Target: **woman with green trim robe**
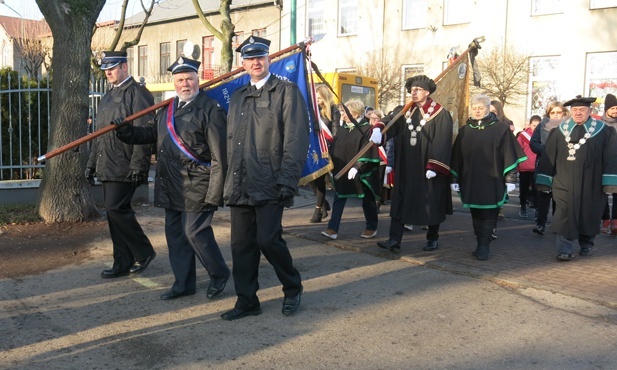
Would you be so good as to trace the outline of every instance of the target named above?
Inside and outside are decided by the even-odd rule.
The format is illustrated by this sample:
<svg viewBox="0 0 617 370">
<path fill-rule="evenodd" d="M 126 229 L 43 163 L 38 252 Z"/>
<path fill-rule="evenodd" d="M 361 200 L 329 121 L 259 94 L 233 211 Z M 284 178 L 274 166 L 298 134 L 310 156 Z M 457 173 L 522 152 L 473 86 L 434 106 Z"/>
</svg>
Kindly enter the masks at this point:
<svg viewBox="0 0 617 370">
<path fill-rule="evenodd" d="M 600 231 L 600 225 L 598 221 L 602 215 L 607 198 L 607 193 L 617 192 L 617 136 L 616 131 L 601 121 L 591 117 L 591 104 L 597 99 L 578 96 L 563 104 L 570 107 L 571 118 L 561 124 L 551 131 L 546 141 L 545 150 L 538 165 L 536 181 L 539 191 L 546 191 L 552 189 L 553 198 L 556 204 L 551 230 L 556 233 L 557 259 L 561 261 L 570 261 L 574 248 L 579 247 L 579 255 L 586 256 L 591 254 L 595 237 Z"/>
<path fill-rule="evenodd" d="M 364 238 L 371 238 L 376 235 L 378 223 L 378 215 L 376 201 L 380 199 L 381 180 L 379 176 L 379 168 L 380 160 L 377 147 L 373 146 L 363 157 L 359 159 L 347 173 L 334 182 L 335 193 L 331 216 L 326 230 L 321 234 L 331 239 L 336 239 L 347 198 L 361 198 L 366 224 L 365 230 L 359 235 Z M 382 124 L 371 125 L 368 121 L 361 125 L 357 122 L 364 113 L 364 103 L 359 100 L 351 100 L 345 103 L 348 113 L 342 108 L 341 117 L 344 121 L 344 126 L 339 128 L 333 142 L 331 154 L 334 169 L 334 173 L 338 173 L 372 138 L 374 134 L 378 134 L 380 141 Z"/>
<path fill-rule="evenodd" d="M 477 247 L 473 254 L 479 260 L 487 260 L 489 255 L 489 247 L 497 220 L 500 207 L 509 200 L 507 194 L 515 188 L 518 164 L 526 160 L 527 158 L 507 124 L 499 121 L 494 113 L 490 113 L 490 99 L 485 95 L 475 95 L 470 102 L 470 110 L 471 116 L 463 127 L 461 127 L 452 149 L 451 172 L 454 178 L 451 188 L 458 192 L 464 207 L 470 208 L 473 226 L 477 241 Z"/>
</svg>

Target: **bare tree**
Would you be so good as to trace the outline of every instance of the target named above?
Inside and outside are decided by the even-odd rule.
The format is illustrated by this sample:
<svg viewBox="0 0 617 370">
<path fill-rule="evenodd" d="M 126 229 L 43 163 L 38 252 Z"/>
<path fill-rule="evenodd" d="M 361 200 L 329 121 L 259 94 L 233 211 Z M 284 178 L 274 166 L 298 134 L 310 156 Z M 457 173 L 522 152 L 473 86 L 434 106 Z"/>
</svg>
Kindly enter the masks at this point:
<svg viewBox="0 0 617 370">
<path fill-rule="evenodd" d="M 477 91 L 497 99 L 505 106 L 508 101 L 517 101 L 519 98 L 527 96 L 527 84 L 529 76 L 529 55 L 523 53 L 510 46 L 501 46 L 492 47 L 491 50 L 481 53 L 477 60 L 478 65 L 482 78 L 482 86 L 474 89 Z"/>
<path fill-rule="evenodd" d="M 139 0 L 144 14 L 144 18 L 138 28 L 134 38 L 131 40 L 123 42 L 119 50 L 123 51 L 138 44 L 144 29 L 152 13 L 154 6 L 160 2 L 160 0 L 147 0 L 149 3 L 147 7 L 143 0 Z M 130 0 L 123 0 L 121 11 L 120 18 L 116 26 L 116 30 L 113 38 L 108 45 L 100 45 L 98 50 L 116 50 L 123 34 L 128 2 Z M 98 63 L 100 56 L 98 53 L 92 53 L 91 62 L 92 69 L 97 74 L 102 75 Z M 93 28 L 93 34 L 100 28 L 96 24 Z"/>
<path fill-rule="evenodd" d="M 78 56 L 89 56 L 93 28 L 97 18 L 106 0 L 65 0 L 59 1 L 35 0 L 50 27 L 53 37 L 53 56 L 52 67 L 54 78 L 52 83 L 53 97 L 51 108 L 51 118 L 49 148 L 56 148 L 66 143 L 73 141 L 83 135 L 83 126 L 88 114 L 88 84 L 90 73 L 89 59 Z M 65 221 L 76 222 L 98 217 L 98 211 L 83 172 L 87 160 L 86 151 L 69 151 L 47 161 L 40 189 L 40 197 L 38 205 L 39 214 L 47 222 L 56 222 Z"/>
<path fill-rule="evenodd" d="M 366 57 L 359 61 L 354 59 L 350 61 L 358 74 L 376 78 L 378 81 L 378 103 L 380 107 L 385 107 L 394 102 L 398 102 L 404 84 L 404 80 L 401 76 L 401 66 L 406 58 L 400 48 L 396 48 L 392 49 L 384 47 L 365 54 Z"/>
<path fill-rule="evenodd" d="M 17 43 L 22 59 L 23 67 L 31 78 L 37 77 L 42 66 L 50 56 L 50 48 L 46 43 L 42 42 L 45 35 L 49 33 L 49 28 L 45 21 L 25 20 L 21 20 L 20 31 L 21 37 L 17 39 Z"/>
<path fill-rule="evenodd" d="M 235 34 L 235 25 L 232 23 L 230 13 L 230 7 L 233 0 L 220 0 L 219 11 L 222 19 L 221 21 L 220 30 L 216 29 L 206 18 L 198 0 L 192 0 L 194 6 L 198 16 L 202 22 L 203 25 L 218 39 L 222 42 L 221 57 L 221 72 L 224 73 L 231 71 L 233 60 L 233 51 L 231 48 L 233 38 Z"/>
</svg>

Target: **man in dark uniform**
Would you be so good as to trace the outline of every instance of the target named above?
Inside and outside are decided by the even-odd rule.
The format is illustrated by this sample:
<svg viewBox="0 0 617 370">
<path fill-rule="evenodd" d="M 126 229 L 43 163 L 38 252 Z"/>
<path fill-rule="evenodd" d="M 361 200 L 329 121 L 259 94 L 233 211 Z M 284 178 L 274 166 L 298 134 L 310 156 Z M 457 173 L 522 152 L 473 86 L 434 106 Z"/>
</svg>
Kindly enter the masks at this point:
<svg viewBox="0 0 617 370">
<path fill-rule="evenodd" d="M 270 73 L 269 40 L 251 36 L 235 50 L 242 54 L 244 68 L 251 77 L 250 83 L 237 89 L 232 95 L 228 115 L 228 151 L 229 169 L 226 176 L 224 194 L 225 201 L 231 208 L 231 246 L 233 262 L 233 271 L 237 300 L 234 308 L 220 316 L 226 320 L 234 320 L 250 315 L 261 315 L 260 303 L 256 293 L 258 289 L 258 270 L 261 252 L 270 262 L 283 286 L 284 298 L 282 311 L 283 315 L 291 315 L 299 308 L 302 291 L 301 276 L 294 266 L 292 258 L 282 234 L 282 221 L 283 209 L 292 205 L 295 192 L 307 156 L 309 125 L 306 105 L 299 89 L 295 84 L 281 80 Z"/>
<path fill-rule="evenodd" d="M 101 278 L 114 278 L 144 271 L 157 254 L 139 224 L 131 207 L 131 199 L 137 187 L 147 181 L 147 174 L 149 170 L 151 153 L 149 145 L 127 145 L 118 140 L 114 134 L 107 134 L 94 139 L 89 159 L 86 166 L 85 175 L 89 183 L 93 186 L 95 173 L 103 185 L 104 202 L 113 248 L 114 267 L 102 271 Z M 129 75 L 126 52 L 120 51 L 108 51 L 103 54 L 101 67 L 112 87 L 102 98 L 98 106 L 96 120 L 101 123 L 109 123 L 120 117 L 126 117 L 154 105 L 153 96 L 146 88 L 138 83 Z M 133 123 L 137 126 L 144 126 L 153 115 L 143 115 Z"/>
<path fill-rule="evenodd" d="M 597 99 L 578 96 L 563 104 L 570 107 L 571 118 L 562 123 L 549 133 L 545 146 L 545 150 L 538 165 L 536 181 L 539 192 L 551 189 L 556 206 L 551 229 L 557 234 L 556 241 L 558 254 L 556 258 L 561 261 L 569 261 L 578 244 L 580 257 L 591 255 L 595 237 L 600 231 L 600 221 L 607 198 L 607 193 L 617 193 L 617 132 L 602 121 L 591 118 L 591 104 Z"/>
<path fill-rule="evenodd" d="M 395 144 L 394 155 L 394 185 L 391 195 L 390 223 L 389 240 L 376 243 L 379 247 L 399 252 L 405 225 L 428 225 L 427 241 L 422 250 L 431 251 L 438 248 L 439 228 L 447 214 L 452 214 L 452 198 L 449 183 L 450 162 L 452 142 L 452 117 L 446 109 L 429 97 L 436 89 L 435 81 L 426 76 L 420 75 L 409 78 L 406 82 L 406 88 L 414 103 L 409 117 L 406 121 L 401 119 L 390 127 L 387 134 L 394 137 Z"/>
<path fill-rule="evenodd" d="M 125 125 L 118 128 L 118 137 L 125 142 L 136 144 L 157 143 L 158 155 L 154 205 L 165 209 L 165 231 L 169 252 L 169 257 L 175 281 L 171 289 L 161 295 L 161 299 L 168 300 L 195 294 L 196 290 L 196 275 L 195 256 L 209 273 L 210 281 L 206 297 L 212 298 L 221 293 L 224 289 L 230 273 L 214 236 L 211 224 L 214 212 L 223 204 L 223 187 L 226 168 L 226 121 L 225 112 L 215 100 L 208 98 L 204 91 L 199 89 L 198 69 L 200 62 L 181 57 L 167 69 L 172 72 L 174 85 L 178 97 L 172 100 L 168 106 L 157 112 L 156 121 L 144 127 Z M 116 120 L 117 125 L 123 120 Z"/>
</svg>

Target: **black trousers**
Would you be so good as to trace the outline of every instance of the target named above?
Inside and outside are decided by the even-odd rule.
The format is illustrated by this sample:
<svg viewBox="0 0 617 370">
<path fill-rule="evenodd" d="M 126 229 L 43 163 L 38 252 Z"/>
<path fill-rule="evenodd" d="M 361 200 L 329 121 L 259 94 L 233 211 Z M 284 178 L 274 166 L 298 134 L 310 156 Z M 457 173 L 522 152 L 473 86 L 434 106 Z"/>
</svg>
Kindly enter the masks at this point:
<svg viewBox="0 0 617 370">
<path fill-rule="evenodd" d="M 396 241 L 400 244 L 404 233 L 404 224 L 398 219 L 391 218 L 389 232 L 389 238 Z M 439 233 L 440 223 L 435 225 L 428 225 L 428 230 L 426 235 L 426 239 L 435 241 L 439 239 Z"/>
<path fill-rule="evenodd" d="M 106 210 L 109 229 L 113 245 L 113 256 L 114 260 L 113 269 L 117 271 L 128 271 L 135 261 L 140 261 L 145 259 L 155 253 L 151 243 L 143 231 L 135 216 L 135 212 L 131 208 L 131 200 L 136 188 L 129 183 L 119 182 L 103 182 L 104 204 Z"/>
<path fill-rule="evenodd" d="M 223 257 L 212 230 L 211 223 L 214 212 L 183 212 L 165 209 L 165 233 L 168 246 L 170 263 L 175 279 L 172 290 L 179 293 L 196 291 L 196 257 L 207 271 L 211 281 L 226 281 L 230 275 L 230 271 Z"/>
<path fill-rule="evenodd" d="M 538 211 L 536 224 L 544 227 L 546 226 L 548 215 L 552 201 L 552 192 L 538 192 L 538 203 L 535 209 Z M 553 202 L 553 214 L 555 206 Z"/>
<path fill-rule="evenodd" d="M 538 204 L 538 199 L 534 176 L 534 172 L 520 172 L 519 175 L 519 198 L 520 202 L 521 210 L 527 210 L 527 202 L 530 197 L 533 203 L 536 208 Z"/>
<path fill-rule="evenodd" d="M 285 241 L 282 237 L 282 227 L 281 223 L 283 212 L 283 206 L 276 204 L 267 204 L 259 206 L 231 206 L 231 247 L 233 262 L 232 270 L 237 297 L 236 308 L 241 309 L 247 309 L 259 306 L 259 300 L 256 294 L 259 288 L 258 277 L 258 270 L 262 252 L 268 262 L 272 265 L 279 280 L 282 284 L 285 297 L 293 297 L 302 291 L 301 277 L 299 272 L 294 268 L 292 258 Z"/>
</svg>

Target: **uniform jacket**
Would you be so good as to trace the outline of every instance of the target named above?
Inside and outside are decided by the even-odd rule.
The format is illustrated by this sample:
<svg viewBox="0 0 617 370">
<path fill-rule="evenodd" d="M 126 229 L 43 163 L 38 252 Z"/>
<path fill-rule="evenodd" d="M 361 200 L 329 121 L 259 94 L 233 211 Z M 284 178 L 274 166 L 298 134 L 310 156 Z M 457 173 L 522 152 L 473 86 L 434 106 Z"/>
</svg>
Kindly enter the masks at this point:
<svg viewBox="0 0 617 370">
<path fill-rule="evenodd" d="M 293 83 L 280 80 L 272 74 L 263 87 L 255 91 L 249 92 L 250 83 L 238 88 L 232 95 L 229 107 L 227 146 L 229 169 L 225 180 L 224 193 L 225 202 L 229 205 L 249 205 L 254 206 L 277 201 L 281 185 L 296 190 L 307 157 L 309 142 L 309 124 L 307 108 L 299 88 Z M 291 201 L 282 205 L 291 206 Z"/>
<path fill-rule="evenodd" d="M 178 211 L 195 212 L 216 210 L 218 206 L 223 206 L 223 184 L 227 165 L 226 158 L 226 121 L 225 112 L 215 100 L 208 98 L 205 92 L 201 91 L 193 101 L 174 113 L 176 132 L 191 151 L 202 162 L 211 164 L 208 166 L 199 164 L 182 152 L 172 139 L 167 128 L 167 116 L 170 106 L 160 109 L 157 113 L 155 121 L 151 121 L 147 127 L 130 127 L 118 129 L 118 137 L 125 142 L 143 144 L 157 142 L 157 163 L 154 196 L 154 206 Z M 176 107 L 178 102 L 176 97 L 173 102 Z"/>
<path fill-rule="evenodd" d="M 144 172 L 149 171 L 151 153 L 150 146 L 146 145 L 133 146 L 122 142 L 112 133 L 108 133 L 93 140 L 91 152 L 86 167 L 96 169 L 97 178 L 101 181 L 131 182 L 131 171 L 136 170 Z M 127 81 L 109 91 L 102 97 L 97 110 L 97 121 L 103 125 L 110 123 L 117 118 L 124 118 L 136 113 L 153 105 L 154 101 L 152 94 L 143 86 L 130 77 Z M 133 121 L 134 126 L 144 126 L 153 118 L 153 114 L 147 114 Z"/>
</svg>

